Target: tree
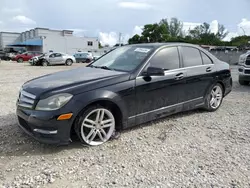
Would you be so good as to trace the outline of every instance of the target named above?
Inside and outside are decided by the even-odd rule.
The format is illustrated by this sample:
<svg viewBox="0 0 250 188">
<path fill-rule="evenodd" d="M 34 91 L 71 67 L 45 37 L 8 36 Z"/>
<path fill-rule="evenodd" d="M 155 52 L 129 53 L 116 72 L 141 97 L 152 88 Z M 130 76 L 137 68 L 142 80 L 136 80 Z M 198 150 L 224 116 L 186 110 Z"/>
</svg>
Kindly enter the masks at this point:
<svg viewBox="0 0 250 188">
<path fill-rule="evenodd" d="M 99 41 L 98 46 L 99 44 L 99 48 L 103 48 L 103 47 Z"/>
<path fill-rule="evenodd" d="M 220 41 L 226 37 L 228 33 L 226 31 L 224 26 L 219 24 L 218 27 L 218 32 L 215 34 L 211 32 L 210 28 L 210 24 L 209 24 L 205 22 L 201 25 L 197 26 L 193 29 L 189 31 L 189 38 L 190 36 L 192 40 L 199 44 L 214 45 L 218 45 L 222 44 L 222 41 Z"/>
<path fill-rule="evenodd" d="M 129 42 L 127 43 L 132 44 L 137 44 L 141 42 L 141 37 L 137 34 L 135 35 L 127 41 Z"/>
<path fill-rule="evenodd" d="M 164 37 L 166 34 L 166 26 L 162 24 L 161 25 L 156 23 L 154 24 L 148 24 L 144 26 L 142 34 L 144 41 L 145 42 L 162 42 L 164 41 Z M 144 40 L 147 39 L 146 41 Z"/>
<path fill-rule="evenodd" d="M 243 48 L 247 46 L 250 46 L 249 42 L 250 40 L 250 36 L 247 36 L 246 35 L 237 37 L 231 39 L 231 43 L 234 47 L 235 46 Z"/>
<path fill-rule="evenodd" d="M 218 24 L 218 31 L 216 35 L 218 39 L 222 40 L 223 39 L 227 36 L 229 32 L 225 29 L 224 25 Z"/>
<path fill-rule="evenodd" d="M 168 19 L 161 19 L 159 23 L 149 24 L 144 25 L 143 31 L 141 35 L 135 35 L 131 38 L 129 39 L 128 43 L 131 44 L 142 43 L 165 42 L 184 42 L 196 44 L 215 45 L 227 45 L 231 44 L 230 42 L 226 42 L 222 41 L 227 35 L 228 33 L 224 26 L 220 24 L 218 24 L 218 32 L 216 33 L 212 33 L 210 29 L 210 24 L 205 22 L 202 24 L 189 31 L 187 36 L 184 37 L 183 27 L 183 23 L 179 20 L 176 18 L 171 18 L 169 22 Z"/>
<path fill-rule="evenodd" d="M 183 23 L 176 18 L 171 18 L 169 25 L 169 29 L 170 37 L 176 37 L 181 36 L 182 38 L 183 34 Z"/>
<path fill-rule="evenodd" d="M 205 22 L 201 25 L 197 26 L 193 29 L 189 31 L 189 35 L 192 37 L 190 38 L 197 39 L 201 40 L 201 38 L 207 35 L 211 34 L 211 32 L 209 28 L 210 28 L 210 24 L 209 24 Z"/>
</svg>

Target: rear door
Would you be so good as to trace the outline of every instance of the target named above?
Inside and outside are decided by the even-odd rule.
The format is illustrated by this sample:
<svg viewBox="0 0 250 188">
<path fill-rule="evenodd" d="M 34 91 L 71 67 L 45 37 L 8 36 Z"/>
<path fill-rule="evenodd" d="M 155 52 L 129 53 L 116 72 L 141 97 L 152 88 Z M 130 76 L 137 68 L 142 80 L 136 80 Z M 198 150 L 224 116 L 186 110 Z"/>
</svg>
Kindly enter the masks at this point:
<svg viewBox="0 0 250 188">
<path fill-rule="evenodd" d="M 211 59 L 203 52 L 197 48 L 188 46 L 181 46 L 182 67 L 186 70 L 187 76 L 186 81 L 187 83 L 185 88 L 186 98 L 187 101 L 191 102 L 186 104 L 185 108 L 190 108 L 195 107 L 200 105 L 204 102 L 204 98 L 208 89 L 214 81 L 215 75 L 214 73 L 216 72 L 214 65 Z"/>
</svg>

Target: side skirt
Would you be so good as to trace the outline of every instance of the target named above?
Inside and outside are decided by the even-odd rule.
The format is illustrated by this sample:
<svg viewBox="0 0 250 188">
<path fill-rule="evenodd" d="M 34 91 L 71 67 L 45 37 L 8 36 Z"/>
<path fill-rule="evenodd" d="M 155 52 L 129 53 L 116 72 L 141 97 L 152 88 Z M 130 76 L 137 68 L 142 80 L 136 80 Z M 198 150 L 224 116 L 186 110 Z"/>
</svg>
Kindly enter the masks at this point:
<svg viewBox="0 0 250 188">
<path fill-rule="evenodd" d="M 127 123 L 124 124 L 124 129 L 128 128 L 151 121 L 172 115 L 180 112 L 187 111 L 203 107 L 204 105 L 204 98 L 202 97 L 195 99 L 181 103 L 165 107 L 154 110 L 129 117 Z"/>
</svg>

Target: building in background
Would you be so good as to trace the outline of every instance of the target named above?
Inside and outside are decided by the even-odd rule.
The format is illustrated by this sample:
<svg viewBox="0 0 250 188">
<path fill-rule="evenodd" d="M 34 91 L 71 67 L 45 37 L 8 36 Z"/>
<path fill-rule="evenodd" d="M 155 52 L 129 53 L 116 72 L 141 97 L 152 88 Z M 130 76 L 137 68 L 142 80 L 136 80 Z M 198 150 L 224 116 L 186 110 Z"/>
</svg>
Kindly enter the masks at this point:
<svg viewBox="0 0 250 188">
<path fill-rule="evenodd" d="M 36 28 L 21 33 L 7 32 L 0 32 L 0 49 L 3 49 L 7 47 L 25 47 L 27 51 L 36 51 L 45 52 L 54 51 L 66 53 L 73 54 L 78 51 L 83 51 L 94 52 L 98 51 L 99 47 L 99 42 L 98 38 L 82 37 L 78 37 L 73 35 L 73 31 L 69 30 L 53 30 L 46 28 Z"/>
</svg>

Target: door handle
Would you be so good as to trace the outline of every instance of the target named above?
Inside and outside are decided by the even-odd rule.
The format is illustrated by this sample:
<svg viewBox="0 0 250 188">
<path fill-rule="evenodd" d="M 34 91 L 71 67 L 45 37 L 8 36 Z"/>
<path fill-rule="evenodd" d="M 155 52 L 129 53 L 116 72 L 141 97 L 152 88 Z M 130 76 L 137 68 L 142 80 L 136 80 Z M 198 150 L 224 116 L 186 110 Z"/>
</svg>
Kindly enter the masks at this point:
<svg viewBox="0 0 250 188">
<path fill-rule="evenodd" d="M 211 72 L 212 70 L 211 66 L 210 68 L 209 66 L 207 69 L 206 67 L 206 72 Z"/>
<path fill-rule="evenodd" d="M 184 74 L 182 73 L 180 73 L 175 76 L 175 80 L 180 80 L 184 78 Z"/>
</svg>

